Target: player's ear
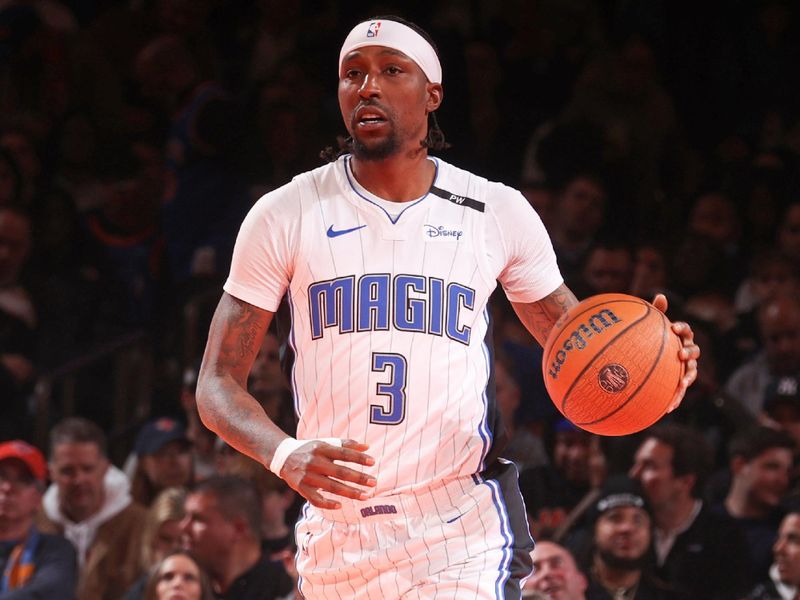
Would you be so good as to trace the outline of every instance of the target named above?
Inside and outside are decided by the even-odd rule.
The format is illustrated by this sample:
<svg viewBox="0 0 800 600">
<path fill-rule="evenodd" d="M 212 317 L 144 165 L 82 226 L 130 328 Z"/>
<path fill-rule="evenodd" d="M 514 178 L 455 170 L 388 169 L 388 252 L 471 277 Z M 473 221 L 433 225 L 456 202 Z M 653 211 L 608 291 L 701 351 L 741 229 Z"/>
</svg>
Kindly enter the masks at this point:
<svg viewBox="0 0 800 600">
<path fill-rule="evenodd" d="M 428 99 L 426 105 L 426 111 L 429 113 L 433 112 L 439 108 L 443 99 L 443 88 L 441 84 L 428 83 L 427 86 Z"/>
</svg>

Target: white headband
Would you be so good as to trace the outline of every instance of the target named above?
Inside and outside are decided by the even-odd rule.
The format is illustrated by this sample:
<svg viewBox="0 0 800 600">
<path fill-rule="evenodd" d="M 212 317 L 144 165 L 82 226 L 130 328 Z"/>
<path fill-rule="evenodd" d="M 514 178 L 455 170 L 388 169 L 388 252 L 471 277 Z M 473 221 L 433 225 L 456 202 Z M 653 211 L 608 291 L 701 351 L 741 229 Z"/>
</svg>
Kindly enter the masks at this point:
<svg viewBox="0 0 800 600">
<path fill-rule="evenodd" d="M 364 21 L 355 26 L 344 41 L 339 58 L 339 71 L 346 55 L 356 49 L 367 46 L 383 46 L 397 50 L 405 54 L 415 62 L 422 70 L 431 83 L 442 83 L 442 68 L 434 48 L 425 38 L 408 26 L 392 20 Z"/>
</svg>

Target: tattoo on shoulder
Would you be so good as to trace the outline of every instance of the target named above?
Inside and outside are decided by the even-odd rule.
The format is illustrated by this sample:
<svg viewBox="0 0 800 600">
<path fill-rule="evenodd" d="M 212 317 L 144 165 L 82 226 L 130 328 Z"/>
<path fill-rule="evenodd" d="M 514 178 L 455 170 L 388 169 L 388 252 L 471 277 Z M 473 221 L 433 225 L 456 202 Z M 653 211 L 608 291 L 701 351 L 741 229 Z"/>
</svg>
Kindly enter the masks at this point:
<svg viewBox="0 0 800 600">
<path fill-rule="evenodd" d="M 224 354 L 230 359 L 238 360 L 252 355 L 257 352 L 256 341 L 261 328 L 260 324 L 263 317 L 256 308 L 245 302 L 235 299 L 231 299 L 228 304 L 225 316 L 226 333 L 224 348 Z"/>
</svg>

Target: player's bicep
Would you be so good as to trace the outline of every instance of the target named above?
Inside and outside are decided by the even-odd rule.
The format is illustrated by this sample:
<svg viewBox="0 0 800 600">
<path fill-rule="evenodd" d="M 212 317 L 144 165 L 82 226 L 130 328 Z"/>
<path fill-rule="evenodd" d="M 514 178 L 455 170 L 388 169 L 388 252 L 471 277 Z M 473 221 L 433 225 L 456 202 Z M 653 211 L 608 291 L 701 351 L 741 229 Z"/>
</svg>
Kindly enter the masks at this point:
<svg viewBox="0 0 800 600">
<path fill-rule="evenodd" d="M 578 303 L 577 299 L 569 288 L 563 283 L 552 292 L 540 300 L 529 303 L 511 302 L 513 307 L 519 319 L 526 328 L 543 347 L 552 328 L 558 319 L 570 308 Z"/>
<path fill-rule="evenodd" d="M 224 292 L 217 307 L 211 323 L 202 369 L 207 374 L 213 376 L 231 376 L 244 388 L 252 365 L 262 344 L 264 336 L 272 320 L 274 313 L 257 307 Z"/>
</svg>

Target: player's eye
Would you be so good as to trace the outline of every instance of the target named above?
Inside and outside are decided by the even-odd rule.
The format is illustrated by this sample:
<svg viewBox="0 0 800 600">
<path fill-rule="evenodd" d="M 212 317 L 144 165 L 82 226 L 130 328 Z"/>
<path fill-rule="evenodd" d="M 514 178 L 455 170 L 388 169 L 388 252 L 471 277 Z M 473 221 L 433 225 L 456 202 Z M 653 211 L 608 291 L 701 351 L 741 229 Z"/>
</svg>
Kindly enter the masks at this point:
<svg viewBox="0 0 800 600">
<path fill-rule="evenodd" d="M 355 79 L 359 77 L 361 73 L 362 72 L 357 69 L 347 69 L 345 72 L 345 78 L 350 79 Z"/>
<path fill-rule="evenodd" d="M 401 68 L 395 65 L 391 65 L 385 69 L 388 74 L 394 75 L 398 74 L 402 72 Z"/>
</svg>

